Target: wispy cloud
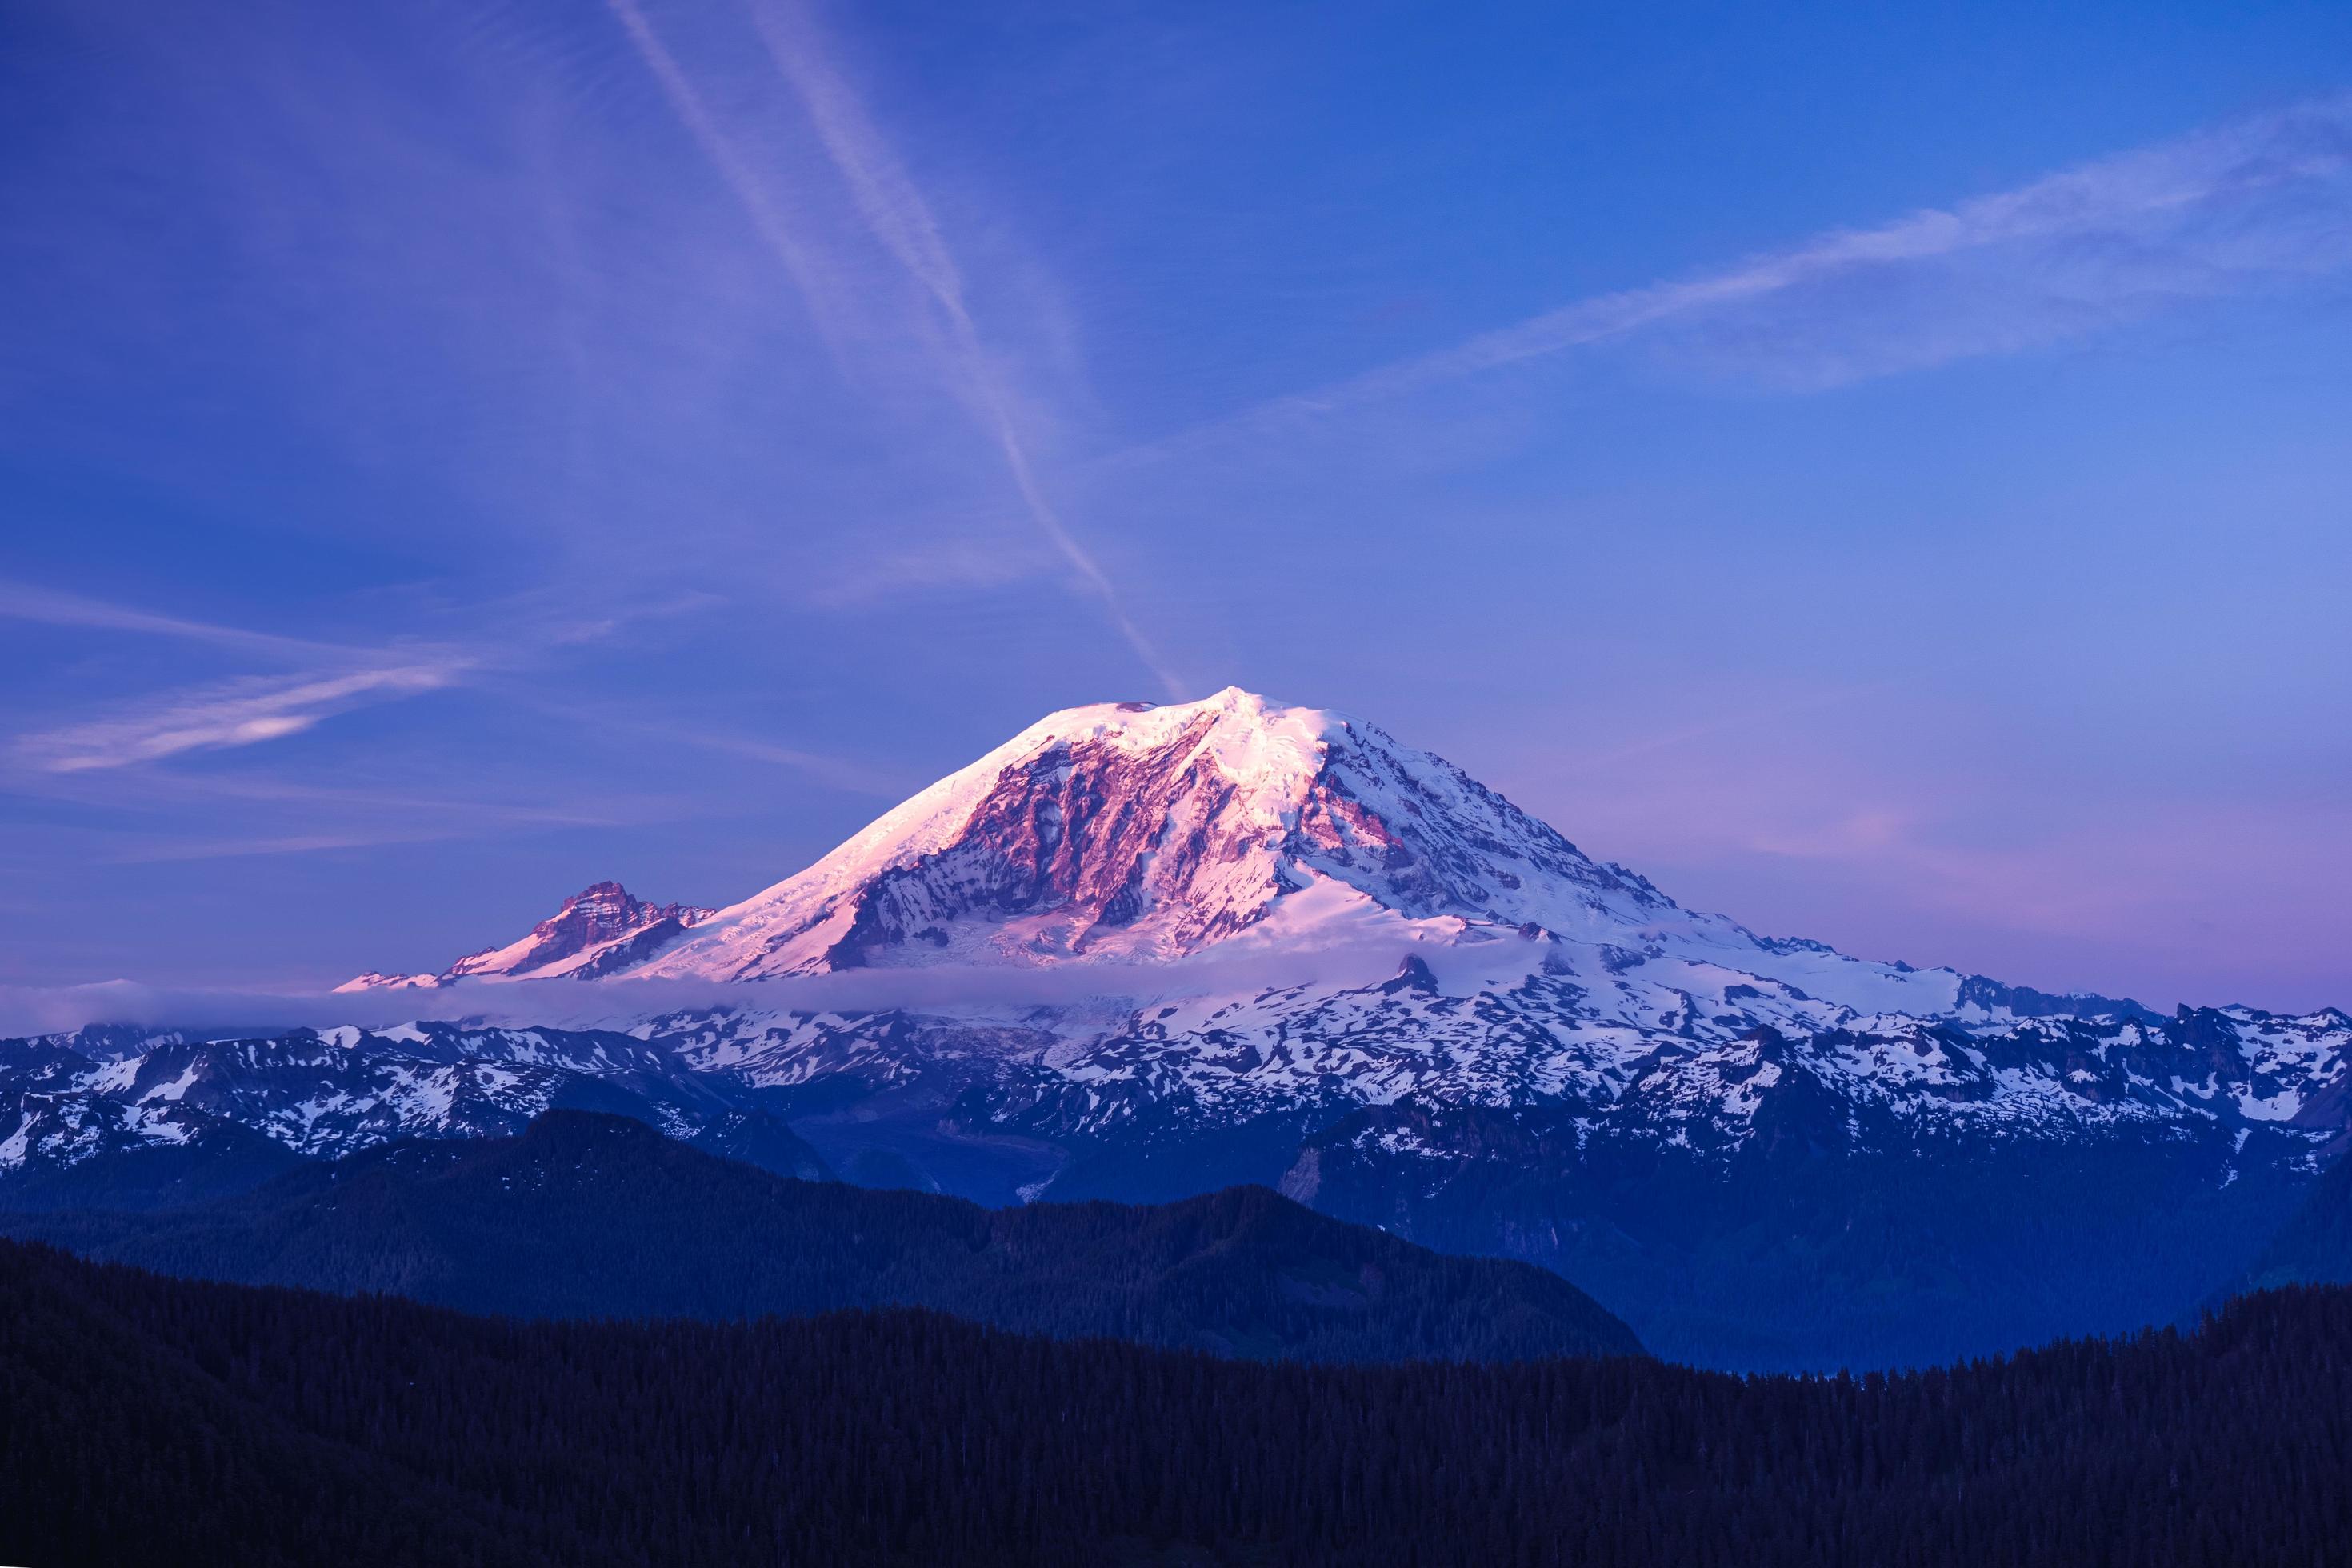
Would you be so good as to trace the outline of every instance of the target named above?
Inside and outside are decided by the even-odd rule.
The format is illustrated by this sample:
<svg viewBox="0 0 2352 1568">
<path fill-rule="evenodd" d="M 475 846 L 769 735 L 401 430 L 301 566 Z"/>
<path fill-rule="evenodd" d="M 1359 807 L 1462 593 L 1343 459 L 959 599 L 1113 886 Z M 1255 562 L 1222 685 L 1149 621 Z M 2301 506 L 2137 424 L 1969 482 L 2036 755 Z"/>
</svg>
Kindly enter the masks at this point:
<svg viewBox="0 0 2352 1568">
<path fill-rule="evenodd" d="M 1262 405 L 1122 456 L 1122 462 L 1162 458 L 1207 441 L 1308 422 L 1441 385 L 1608 344 L 1654 343 L 1717 374 L 1804 389 L 2045 344 L 2180 304 L 2352 268 L 2352 95 L 2338 94 L 2083 164 L 2018 187 L 1863 229 L 1840 230 L 1717 272 L 1589 298 L 1455 344 Z"/>
<path fill-rule="evenodd" d="M 919 288 L 936 312 L 940 335 L 925 340 L 940 378 L 995 449 L 1024 514 L 1098 605 L 1105 618 L 1171 697 L 1184 695 L 1183 684 L 1126 608 L 1119 592 L 1096 555 L 1076 536 L 1045 484 L 1019 400 L 983 340 L 966 297 L 963 275 L 926 197 L 846 79 L 834 65 L 814 22 L 803 11 L 754 3 L 752 16 L 763 46 L 806 112 L 827 158 L 870 236 Z M 830 272 L 816 247 L 803 240 L 756 166 L 727 132 L 635 0 L 607 0 L 613 11 L 682 122 L 805 299 L 837 354 L 842 351 Z"/>
<path fill-rule="evenodd" d="M 110 716 L 18 735 L 10 750 L 16 763 L 41 773 L 68 774 L 121 768 L 189 752 L 250 746 L 299 734 L 340 713 L 478 680 L 608 639 L 635 624 L 705 610 L 723 601 L 708 593 L 678 593 L 640 601 L 598 602 L 577 595 L 514 595 L 481 607 L 477 618 L 497 620 L 498 634 L 470 641 L 397 640 L 383 646 L 327 643 L 194 620 L 0 579 L 0 617 L 101 632 L 152 635 L 207 644 L 232 657 L 230 665 L 268 660 L 302 665 L 300 672 L 281 676 L 246 676 L 125 700 Z"/>
<path fill-rule="evenodd" d="M 151 635 L 194 641 L 247 652 L 310 658 L 337 651 L 331 645 L 150 612 L 69 592 L 0 580 L 0 618 L 48 626 Z"/>
<path fill-rule="evenodd" d="M 275 760 L 205 769 L 127 768 L 52 776 L 50 792 L 83 804 L 102 803 L 116 814 L 104 821 L 53 830 L 52 839 L 81 864 L 144 865 L 486 839 L 510 840 L 523 834 L 568 829 L 612 830 L 694 816 L 697 805 L 685 797 L 631 789 L 597 776 L 568 776 L 558 785 L 542 779 L 486 776 L 487 770 L 404 752 L 395 788 L 285 778 Z M 19 774 L 9 781 L 14 792 L 43 793 L 45 776 Z M 327 776 L 383 780 L 381 771 L 345 769 Z"/>
<path fill-rule="evenodd" d="M 396 845 L 440 842 L 469 836 L 464 829 L 417 828 L 414 829 L 313 833 L 171 842 L 127 849 L 108 857 L 110 864 L 142 865 L 264 856 L 304 854 Z"/>
<path fill-rule="evenodd" d="M 833 788 L 877 800 L 896 803 L 921 786 L 904 776 L 851 760 L 739 736 L 682 729 L 664 728 L 648 731 L 676 742 L 789 769 Z"/>
<path fill-rule="evenodd" d="M 618 827 L 625 822 L 611 815 L 559 809 L 486 811 L 458 803 L 433 803 L 438 822 L 355 827 L 311 832 L 162 841 L 122 848 L 106 857 L 111 864 L 142 865 L 263 856 L 293 855 L 399 845 L 437 843 L 512 833 L 519 828 Z"/>
<path fill-rule="evenodd" d="M 567 722 L 591 724 L 607 734 L 624 734 L 666 746 L 684 746 L 789 769 L 832 789 L 896 804 L 929 781 L 874 766 L 857 759 L 669 721 L 648 721 L 606 707 L 540 700 L 533 705 L 541 713 Z"/>
<path fill-rule="evenodd" d="M 331 716 L 367 703 L 393 700 L 447 687 L 457 679 L 464 666 L 452 663 L 420 663 L 296 680 L 245 679 L 168 698 L 109 719 L 26 736 L 16 744 L 20 757 L 35 768 L 52 773 L 118 768 L 186 752 L 247 746 L 300 733 Z"/>
</svg>

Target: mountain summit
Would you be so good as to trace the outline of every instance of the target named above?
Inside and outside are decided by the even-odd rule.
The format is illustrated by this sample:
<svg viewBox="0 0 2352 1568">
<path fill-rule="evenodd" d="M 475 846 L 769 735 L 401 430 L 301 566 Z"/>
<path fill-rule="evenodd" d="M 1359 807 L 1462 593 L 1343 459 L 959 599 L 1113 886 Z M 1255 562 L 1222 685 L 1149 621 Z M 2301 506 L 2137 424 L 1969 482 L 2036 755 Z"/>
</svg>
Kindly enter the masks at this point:
<svg viewBox="0 0 2352 1568">
<path fill-rule="evenodd" d="M 1358 719 L 1229 688 L 1196 703 L 1108 703 L 1057 711 L 892 810 L 810 868 L 718 912 L 646 906 L 601 883 L 520 942 L 466 958 L 430 981 L 631 975 L 732 981 L 942 962 L 1032 966 L 1093 961 L 1164 963 L 1229 946 L 1254 952 L 1376 941 L 1454 947 L 1505 940 L 1549 943 L 1554 970 L 1615 973 L 1650 963 L 1732 969 L 1865 1012 L 1941 1013 L 1958 1003 L 1959 975 L 1852 960 L 1812 943 L 1767 942 L 1726 918 L 1685 911 L 1635 872 L 1591 859 L 1564 837 L 1448 763 Z M 583 919 L 574 911 L 602 893 L 610 912 Z M 420 981 L 365 975 L 346 989 Z"/>
<path fill-rule="evenodd" d="M 1041 965 L 1080 959 L 1164 962 L 1246 937 L 1253 946 L 1324 940 L 1340 929 L 1386 929 L 1400 936 L 1457 936 L 1469 927 L 1615 928 L 1650 923 L 1675 909 L 1638 877 L 1593 863 L 1566 839 L 1440 759 L 1402 745 L 1376 727 L 1329 710 L 1287 706 L 1232 687 L 1197 703 L 1095 705 L 1057 712 L 917 795 L 806 870 L 728 910 L 644 965 L 646 973 L 738 979 L 939 959 Z"/>
</svg>

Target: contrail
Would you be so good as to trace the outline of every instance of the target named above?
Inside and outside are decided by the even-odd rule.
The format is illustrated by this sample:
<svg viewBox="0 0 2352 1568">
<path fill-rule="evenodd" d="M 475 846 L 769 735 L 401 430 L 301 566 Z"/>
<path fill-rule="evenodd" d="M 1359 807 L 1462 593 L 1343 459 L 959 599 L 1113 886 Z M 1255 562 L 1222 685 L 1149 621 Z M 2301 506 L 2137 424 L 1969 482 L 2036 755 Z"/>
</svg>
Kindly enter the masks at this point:
<svg viewBox="0 0 2352 1568">
<path fill-rule="evenodd" d="M 947 367 L 953 390 L 996 445 L 1025 513 L 1098 602 L 1108 620 L 1172 699 L 1186 695 L 1183 685 L 1127 612 L 1115 585 L 1097 560 L 1073 534 L 1044 489 L 1015 413 L 1014 400 L 987 353 L 963 296 L 961 276 L 924 198 L 847 83 L 825 62 L 807 22 L 799 19 L 787 38 L 782 22 L 762 6 L 751 15 L 767 51 L 807 112 L 825 152 L 874 237 L 938 305 L 950 332 Z M 737 152 L 634 0 L 607 0 L 682 121 L 751 218 L 755 228 L 814 304 L 824 297 L 823 273 L 768 199 L 754 172 Z"/>
<path fill-rule="evenodd" d="M 829 157 L 874 236 L 938 304 L 950 328 L 953 362 L 975 412 L 999 447 L 1017 491 L 1034 524 L 1101 601 L 1107 616 L 1172 698 L 1185 695 L 1180 682 L 1123 608 L 1115 586 L 1089 552 L 1074 536 L 1044 492 L 1014 415 L 1013 398 L 993 368 L 965 300 L 961 273 L 925 198 L 848 83 L 829 65 L 805 16 L 785 23 L 773 7 L 754 5 L 753 22 L 779 71 L 797 92 Z"/>
</svg>

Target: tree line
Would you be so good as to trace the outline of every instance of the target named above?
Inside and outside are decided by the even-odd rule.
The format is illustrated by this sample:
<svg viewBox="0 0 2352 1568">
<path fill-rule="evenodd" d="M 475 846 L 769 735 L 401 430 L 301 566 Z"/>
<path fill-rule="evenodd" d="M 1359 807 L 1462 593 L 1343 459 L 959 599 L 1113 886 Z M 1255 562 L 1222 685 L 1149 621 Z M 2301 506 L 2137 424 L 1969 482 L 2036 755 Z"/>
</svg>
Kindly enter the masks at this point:
<svg viewBox="0 0 2352 1568">
<path fill-rule="evenodd" d="M 1651 1565 L 2318 1565 L 2342 1561 L 2352 1517 L 2352 1291 L 2306 1287 L 2241 1299 L 2195 1330 L 2074 1342 L 1946 1369 L 1865 1377 L 1733 1377 L 1633 1357 L 1366 1366 L 1245 1363 L 1112 1342 L 1030 1338 L 905 1309 L 737 1323 L 531 1321 L 468 1316 L 387 1297 L 343 1298 L 161 1278 L 30 1246 L 0 1243 L 0 1557 L 11 1563 L 929 1564 Z"/>
</svg>

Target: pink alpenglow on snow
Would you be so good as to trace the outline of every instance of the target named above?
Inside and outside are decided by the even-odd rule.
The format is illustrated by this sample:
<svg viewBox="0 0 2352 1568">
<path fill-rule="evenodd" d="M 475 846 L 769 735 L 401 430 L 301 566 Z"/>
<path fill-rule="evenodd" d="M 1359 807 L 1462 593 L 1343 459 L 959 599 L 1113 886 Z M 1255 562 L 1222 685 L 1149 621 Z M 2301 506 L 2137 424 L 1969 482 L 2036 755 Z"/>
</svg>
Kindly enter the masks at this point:
<svg viewBox="0 0 2352 1568">
<path fill-rule="evenodd" d="M 1959 975 L 1852 959 L 1811 943 L 1769 942 L 1727 918 L 1684 910 L 1635 872 L 1590 859 L 1568 839 L 1452 765 L 1359 719 L 1227 689 L 1195 703 L 1104 703 L 1055 712 L 887 813 L 810 868 L 719 911 L 643 905 L 609 883 L 590 889 L 520 942 L 462 960 L 436 977 L 362 975 L 345 988 L 561 976 L 747 981 L 860 969 L 937 965 L 1152 964 L 1216 955 L 1272 955 L 1376 942 L 1459 952 L 1466 962 L 1610 975 L 1633 969 L 1683 990 L 1757 979 L 1864 1013 L 1941 1014 L 1958 1005 Z"/>
</svg>

